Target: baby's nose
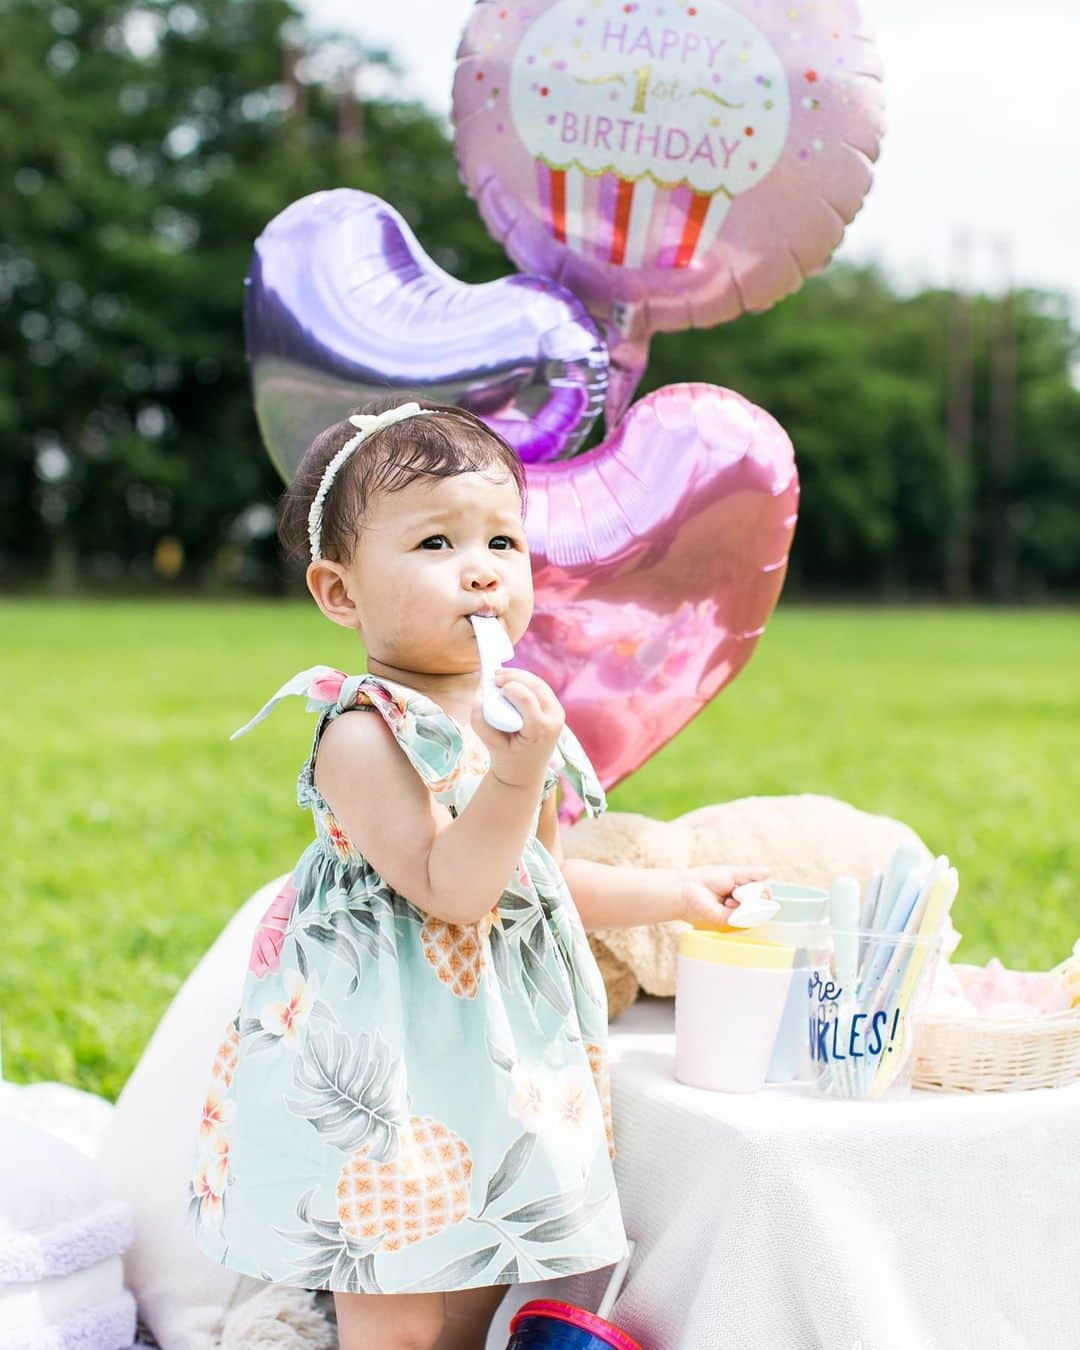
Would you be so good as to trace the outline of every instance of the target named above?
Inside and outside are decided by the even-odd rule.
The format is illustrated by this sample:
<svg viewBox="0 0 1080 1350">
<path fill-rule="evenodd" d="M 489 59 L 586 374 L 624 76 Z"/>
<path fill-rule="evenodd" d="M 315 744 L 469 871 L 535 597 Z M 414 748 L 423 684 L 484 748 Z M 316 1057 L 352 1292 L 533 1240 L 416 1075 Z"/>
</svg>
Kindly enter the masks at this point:
<svg viewBox="0 0 1080 1350">
<path fill-rule="evenodd" d="M 475 549 L 463 553 L 460 559 L 461 567 L 461 578 L 467 589 L 474 592 L 478 590 L 486 591 L 499 586 L 500 572 L 495 560 L 487 549 Z"/>
</svg>

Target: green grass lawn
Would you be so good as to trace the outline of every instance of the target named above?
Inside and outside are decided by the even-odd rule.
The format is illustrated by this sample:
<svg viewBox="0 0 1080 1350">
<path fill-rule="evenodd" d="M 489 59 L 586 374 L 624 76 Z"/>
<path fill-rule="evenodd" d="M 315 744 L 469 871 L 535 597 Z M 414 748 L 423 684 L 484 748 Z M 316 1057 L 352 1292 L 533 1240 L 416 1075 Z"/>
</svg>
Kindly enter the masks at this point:
<svg viewBox="0 0 1080 1350">
<path fill-rule="evenodd" d="M 6 837 L 0 863 L 6 924 L 0 951 L 0 1019 L 4 1076 L 12 1081 L 61 1080 L 115 1099 L 176 990 L 233 913 L 258 886 L 288 869 L 311 837 L 311 817 L 295 804 L 295 779 L 308 754 L 315 721 L 300 699 L 288 699 L 249 737 L 228 739 L 290 674 L 319 661 L 361 673 L 363 649 L 309 604 L 7 601 L 0 604 L 4 643 L 0 679 Z M 609 808 L 669 818 L 701 805 L 745 795 L 822 792 L 904 820 L 958 866 L 962 887 L 952 915 L 964 938 L 955 959 L 1045 968 L 1066 956 L 1080 930 L 1076 885 L 1080 840 L 1075 821 L 1080 793 L 1080 620 L 1063 611 L 817 609 L 780 606 L 749 667 L 673 742 L 609 796 Z"/>
</svg>

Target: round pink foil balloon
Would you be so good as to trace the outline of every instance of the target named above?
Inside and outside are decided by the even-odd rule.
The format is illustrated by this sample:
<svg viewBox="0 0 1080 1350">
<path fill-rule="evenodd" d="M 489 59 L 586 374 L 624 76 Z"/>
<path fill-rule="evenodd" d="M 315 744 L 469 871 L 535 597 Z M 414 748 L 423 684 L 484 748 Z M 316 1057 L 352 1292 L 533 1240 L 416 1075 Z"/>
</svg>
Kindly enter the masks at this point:
<svg viewBox="0 0 1080 1350">
<path fill-rule="evenodd" d="M 747 663 L 781 592 L 796 521 L 799 488 L 792 444 L 777 420 L 736 393 L 705 383 L 664 386 L 638 401 L 613 435 L 596 448 L 569 459 L 529 465 L 525 524 L 533 567 L 535 614 L 511 661 L 543 677 L 556 693 L 606 789 L 628 776 L 686 725 Z M 575 820 L 582 804 L 567 786 L 561 818 Z"/>
<path fill-rule="evenodd" d="M 453 95 L 455 145 L 462 176 L 487 225 L 521 269 L 553 278 L 578 295 L 608 325 L 613 367 L 606 409 L 609 430 L 627 408 L 645 364 L 650 333 L 717 324 L 772 305 L 825 265 L 866 195 L 882 132 L 881 69 L 854 0 L 641 0 L 477 0 L 460 43 Z"/>
</svg>

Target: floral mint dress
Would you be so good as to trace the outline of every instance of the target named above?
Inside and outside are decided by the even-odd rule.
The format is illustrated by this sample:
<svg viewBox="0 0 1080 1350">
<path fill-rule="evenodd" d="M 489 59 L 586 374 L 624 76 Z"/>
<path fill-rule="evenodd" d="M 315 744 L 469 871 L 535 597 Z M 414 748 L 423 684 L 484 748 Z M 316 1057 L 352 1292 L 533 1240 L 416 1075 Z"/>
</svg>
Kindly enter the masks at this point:
<svg viewBox="0 0 1080 1350">
<path fill-rule="evenodd" d="M 307 695 L 307 710 L 319 712 L 311 753 L 298 778 L 298 803 L 312 810 L 316 834 L 258 925 L 239 1000 L 210 1069 L 186 1190 L 188 1227 L 200 1249 L 217 1263 L 257 1278 L 310 1289 L 380 1293 L 431 1292 L 547 1279 L 615 1264 L 628 1250 L 614 1179 L 605 986 L 561 872 L 536 835 L 540 805 L 514 875 L 498 903 L 478 924 L 454 925 L 426 913 L 387 884 L 351 843 L 314 785 L 313 768 L 322 732 L 338 715 L 355 710 L 381 715 L 416 772 L 454 817 L 462 812 L 489 767 L 489 753 L 471 727 L 462 727 L 426 695 L 394 681 L 315 666 L 290 679 L 234 738 L 256 725 L 285 695 Z M 563 771 L 593 817 L 607 807 L 601 783 L 575 735 L 563 726 L 542 793 L 549 797 Z"/>
</svg>

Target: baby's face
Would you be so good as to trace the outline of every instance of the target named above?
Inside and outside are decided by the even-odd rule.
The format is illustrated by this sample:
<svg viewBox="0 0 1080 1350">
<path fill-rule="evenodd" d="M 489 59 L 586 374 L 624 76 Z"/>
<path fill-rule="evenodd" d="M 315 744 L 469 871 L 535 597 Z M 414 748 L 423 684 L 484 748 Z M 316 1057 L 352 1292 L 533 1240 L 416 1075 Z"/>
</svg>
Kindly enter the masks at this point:
<svg viewBox="0 0 1080 1350">
<path fill-rule="evenodd" d="M 478 649 L 468 615 L 487 607 L 496 612 L 515 645 L 527 628 L 533 612 L 532 573 L 516 483 L 501 465 L 441 478 L 420 478 L 397 492 L 382 492 L 370 508 L 347 572 L 347 590 L 357 606 L 362 639 L 370 657 L 399 669 L 436 674 L 464 673 L 479 670 Z"/>
</svg>

